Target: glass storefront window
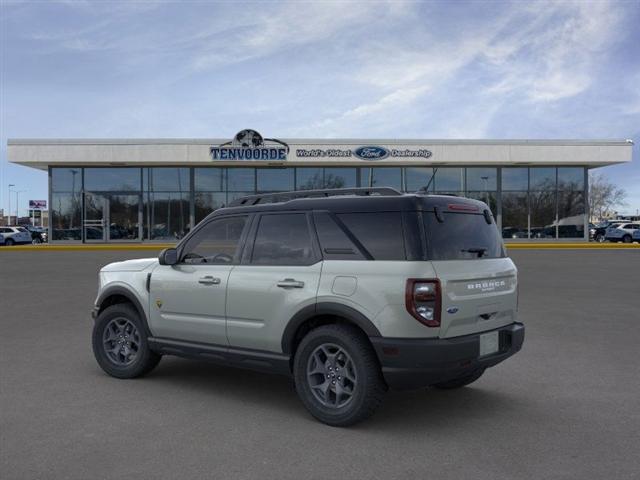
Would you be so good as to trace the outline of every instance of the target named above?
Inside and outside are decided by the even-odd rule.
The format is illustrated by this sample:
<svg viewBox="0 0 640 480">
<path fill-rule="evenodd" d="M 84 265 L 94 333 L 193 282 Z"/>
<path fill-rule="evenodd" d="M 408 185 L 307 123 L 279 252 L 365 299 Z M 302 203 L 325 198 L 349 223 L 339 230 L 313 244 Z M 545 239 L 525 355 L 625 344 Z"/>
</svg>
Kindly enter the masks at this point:
<svg viewBox="0 0 640 480">
<path fill-rule="evenodd" d="M 502 192 L 502 234 L 503 238 L 507 239 L 528 238 L 528 212 L 527 191 L 522 192 Z"/>
<path fill-rule="evenodd" d="M 225 180 L 225 168 L 210 167 L 208 168 L 194 168 L 194 191 L 226 191 Z"/>
<path fill-rule="evenodd" d="M 290 191 L 294 190 L 294 174 L 295 172 L 293 168 L 257 168 L 257 192 L 267 192 Z"/>
<path fill-rule="evenodd" d="M 413 167 L 407 167 L 405 170 L 405 192 L 414 193 L 426 188 L 429 184 L 429 192 L 435 191 L 434 190 L 433 168 Z"/>
<path fill-rule="evenodd" d="M 464 168 L 438 168 L 435 175 L 435 192 L 447 192 L 456 193 L 465 191 L 464 182 Z"/>
<path fill-rule="evenodd" d="M 230 191 L 247 191 L 252 192 L 249 194 L 254 194 L 255 190 L 255 168 L 227 168 L 227 189 Z"/>
<path fill-rule="evenodd" d="M 183 192 L 190 192 L 190 187 L 189 168 L 146 168 L 143 170 L 144 180 L 143 184 L 146 191 L 161 191 L 170 192 L 174 191 Z"/>
<path fill-rule="evenodd" d="M 68 193 L 52 193 L 50 206 L 52 237 L 53 240 L 81 240 L 82 236 L 81 229 L 81 223 L 82 219 L 81 210 L 81 195 L 78 193 L 74 194 Z"/>
<path fill-rule="evenodd" d="M 548 191 L 555 190 L 556 186 L 556 168 L 540 167 L 530 168 L 530 184 L 529 189 L 533 191 L 537 190 L 539 191 L 543 190 Z"/>
<path fill-rule="evenodd" d="M 582 191 L 584 188 L 584 168 L 578 167 L 560 167 L 558 170 L 558 190 L 567 190 Z"/>
<path fill-rule="evenodd" d="M 84 173 L 85 191 L 140 191 L 141 185 L 141 169 L 132 167 L 128 168 L 85 168 Z"/>
<path fill-rule="evenodd" d="M 148 201 L 145 206 L 145 210 L 147 217 L 145 237 L 154 240 L 171 240 L 173 241 L 181 239 L 189 230 L 190 217 L 189 212 L 189 193 L 173 192 L 155 192 L 148 195 Z"/>
<path fill-rule="evenodd" d="M 324 188 L 353 188 L 357 186 L 357 168 L 324 168 Z"/>
<path fill-rule="evenodd" d="M 583 191 L 577 191 L 562 191 L 558 193 L 558 238 L 583 238 L 584 234 L 585 208 L 584 195 Z"/>
<path fill-rule="evenodd" d="M 226 192 L 196 192 L 194 200 L 195 202 L 195 223 L 197 224 L 206 217 L 210 213 L 226 204 Z"/>
<path fill-rule="evenodd" d="M 469 191 L 497 191 L 497 168 L 467 168 L 466 172 L 467 178 L 466 177 L 467 184 L 466 189 Z"/>
<path fill-rule="evenodd" d="M 528 191 L 528 174 L 529 176 L 528 168 L 523 168 L 515 167 L 517 168 L 506 167 L 501 169 L 502 173 L 502 191 Z"/>
<path fill-rule="evenodd" d="M 374 167 L 369 169 L 363 169 L 362 174 L 366 177 L 362 179 L 364 185 L 365 181 L 367 186 L 376 187 L 390 187 L 402 191 L 402 172 L 401 168 L 389 167 Z M 368 182 L 364 179 L 368 179 Z"/>
<path fill-rule="evenodd" d="M 296 190 L 311 190 L 323 188 L 324 182 L 324 173 L 322 168 L 296 168 Z"/>
<path fill-rule="evenodd" d="M 530 238 L 555 238 L 556 234 L 556 230 L 555 226 L 556 220 L 556 195 L 555 191 L 533 191 L 529 193 L 530 201 Z"/>
<path fill-rule="evenodd" d="M 51 168 L 51 186 L 52 192 L 80 192 L 82 188 L 82 168 Z"/>
</svg>

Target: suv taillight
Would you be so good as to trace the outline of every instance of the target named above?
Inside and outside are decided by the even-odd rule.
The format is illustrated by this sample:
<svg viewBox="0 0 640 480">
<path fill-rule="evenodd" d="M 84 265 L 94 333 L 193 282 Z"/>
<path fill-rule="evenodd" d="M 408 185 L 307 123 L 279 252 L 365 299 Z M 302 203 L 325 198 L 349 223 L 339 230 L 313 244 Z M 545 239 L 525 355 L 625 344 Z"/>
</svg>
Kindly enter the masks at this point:
<svg viewBox="0 0 640 480">
<path fill-rule="evenodd" d="M 440 284 L 439 280 L 407 279 L 405 296 L 406 306 L 409 313 L 420 322 L 429 327 L 439 327 L 441 314 L 441 295 Z"/>
</svg>

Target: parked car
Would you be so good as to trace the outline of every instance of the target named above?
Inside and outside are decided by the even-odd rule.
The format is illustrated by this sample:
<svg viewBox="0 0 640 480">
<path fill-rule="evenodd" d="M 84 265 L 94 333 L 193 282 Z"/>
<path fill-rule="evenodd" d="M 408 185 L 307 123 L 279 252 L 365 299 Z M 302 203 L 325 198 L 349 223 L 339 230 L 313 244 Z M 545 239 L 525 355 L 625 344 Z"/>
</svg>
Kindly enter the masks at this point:
<svg viewBox="0 0 640 480">
<path fill-rule="evenodd" d="M 31 235 L 32 243 L 35 244 L 47 243 L 48 239 L 48 233 L 46 229 L 42 227 L 40 227 L 29 225 L 22 225 L 22 227 L 26 229 Z"/>
<path fill-rule="evenodd" d="M 92 347 L 99 366 L 108 374 L 121 379 L 141 376 L 155 368 L 163 355 L 177 355 L 292 376 L 302 403 L 316 419 L 333 426 L 348 426 L 373 415 L 387 389 L 459 388 L 478 380 L 485 371 L 519 351 L 524 341 L 524 326 L 517 321 L 517 269 L 506 253 L 489 207 L 480 201 L 450 196 L 402 194 L 388 187 L 276 193 L 241 198 L 209 215 L 178 243 L 177 247 L 166 249 L 156 258 L 130 260 L 107 265 L 99 272 L 99 289 L 93 312 Z"/>
<path fill-rule="evenodd" d="M 640 242 L 640 229 L 637 229 L 633 232 L 632 237 L 632 241 L 636 242 Z"/>
<path fill-rule="evenodd" d="M 0 227 L 0 234 L 2 234 L 4 238 L 4 245 L 9 246 L 21 244 L 27 244 L 31 243 L 31 234 L 27 230 L 22 227 L 10 226 Z"/>
<path fill-rule="evenodd" d="M 640 229 L 640 223 L 624 223 L 619 225 L 607 228 L 605 238 L 608 241 L 612 241 L 617 242 L 621 241 L 625 243 L 632 243 L 632 236 L 634 232 Z"/>
<path fill-rule="evenodd" d="M 4 245 L 5 243 L 4 235 L 1 232 L 0 234 L 0 245 Z"/>
<path fill-rule="evenodd" d="M 590 238 L 597 242 L 601 243 L 605 241 L 606 234 L 607 228 L 625 223 L 628 221 L 622 220 L 613 220 L 611 221 L 606 221 L 596 225 L 590 232 Z"/>
</svg>

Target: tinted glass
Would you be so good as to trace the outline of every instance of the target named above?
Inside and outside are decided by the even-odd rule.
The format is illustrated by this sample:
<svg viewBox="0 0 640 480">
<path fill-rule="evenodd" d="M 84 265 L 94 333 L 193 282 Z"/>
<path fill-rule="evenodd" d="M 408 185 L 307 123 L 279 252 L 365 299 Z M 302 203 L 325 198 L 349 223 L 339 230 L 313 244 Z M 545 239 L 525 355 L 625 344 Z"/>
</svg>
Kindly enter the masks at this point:
<svg viewBox="0 0 640 480">
<path fill-rule="evenodd" d="M 584 217 L 585 213 L 584 196 L 582 191 L 561 191 L 558 195 L 558 238 L 580 238 L 584 237 Z"/>
<path fill-rule="evenodd" d="M 84 168 L 85 188 L 86 191 L 140 191 L 141 185 L 141 168 Z"/>
<path fill-rule="evenodd" d="M 296 190 L 305 190 L 322 189 L 324 185 L 324 173 L 322 168 L 296 168 Z"/>
<path fill-rule="evenodd" d="M 356 168 L 324 168 L 324 188 L 352 188 L 357 186 L 357 172 Z"/>
<path fill-rule="evenodd" d="M 53 192 L 80 192 L 82 187 L 82 168 L 52 168 L 51 173 L 51 187 Z"/>
<path fill-rule="evenodd" d="M 530 208 L 530 238 L 555 238 L 556 202 L 556 192 L 552 190 L 550 191 L 542 191 L 530 192 L 529 196 Z"/>
<path fill-rule="evenodd" d="M 437 220 L 434 213 L 427 213 L 423 215 L 428 242 L 429 256 L 432 260 L 454 260 L 488 258 L 499 258 L 505 256 L 500 235 L 494 222 L 487 224 L 484 215 L 460 213 L 452 213 L 447 212 L 443 213 L 444 220 L 442 223 Z"/>
<path fill-rule="evenodd" d="M 524 191 L 528 190 L 528 168 L 502 168 L 502 190 L 517 190 Z"/>
<path fill-rule="evenodd" d="M 402 191 L 402 179 L 401 168 L 387 167 L 370 168 L 370 185 L 373 187 L 390 187 Z"/>
<path fill-rule="evenodd" d="M 194 168 L 194 189 L 197 191 L 222 191 L 226 190 L 224 179 L 225 169 L 212 167 L 210 168 Z"/>
<path fill-rule="evenodd" d="M 189 192 L 190 188 L 189 168 L 149 168 L 144 170 L 144 185 L 146 190 L 151 191 L 164 191 L 169 192 L 173 191 L 184 192 Z"/>
<path fill-rule="evenodd" d="M 294 190 L 294 168 L 263 168 L 257 169 L 257 192 L 263 192 L 291 191 Z"/>
<path fill-rule="evenodd" d="M 307 214 L 285 214 L 263 215 L 260 219 L 253 248 L 251 263 L 261 265 L 308 265 L 313 263 L 314 257 L 311 238 L 306 215 Z"/>
<path fill-rule="evenodd" d="M 438 192 L 460 192 L 464 191 L 464 168 L 438 168 L 435 177 L 435 190 Z"/>
<path fill-rule="evenodd" d="M 228 188 L 229 191 L 248 191 L 255 192 L 255 168 L 227 168 Z"/>
<path fill-rule="evenodd" d="M 361 260 L 365 258 L 355 244 L 349 238 L 345 231 L 339 227 L 329 213 L 316 213 L 314 216 L 314 221 L 324 259 L 331 260 Z"/>
<path fill-rule="evenodd" d="M 51 206 L 50 205 L 51 216 L 52 240 L 81 240 L 82 235 L 81 228 L 81 197 L 79 193 L 74 194 L 66 193 L 52 193 Z"/>
<path fill-rule="evenodd" d="M 157 192 L 149 194 L 145 207 L 146 220 L 145 231 L 145 238 L 154 239 L 177 240 L 183 238 L 189 230 L 190 215 L 189 206 L 189 194 L 176 192 Z"/>
<path fill-rule="evenodd" d="M 502 192 L 502 236 L 507 239 L 528 238 L 528 206 L 527 204 L 528 198 L 526 190 L 525 192 Z"/>
<path fill-rule="evenodd" d="M 467 184 L 466 189 L 470 191 L 476 190 L 487 191 L 493 191 L 497 190 L 497 168 L 467 168 Z"/>
<path fill-rule="evenodd" d="M 247 220 L 247 216 L 239 216 L 214 220 L 210 221 L 192 237 L 189 239 L 182 252 L 182 262 L 192 264 L 226 264 L 233 263 L 237 258 L 239 247 L 239 241 Z"/>
<path fill-rule="evenodd" d="M 398 212 L 378 212 L 376 213 L 357 213 L 341 214 L 337 215 L 338 219 L 342 222 L 364 247 L 375 260 L 405 260 L 406 256 L 404 242 L 401 214 Z"/>
<path fill-rule="evenodd" d="M 584 168 L 578 167 L 560 167 L 558 170 L 558 189 L 563 190 L 583 190 L 584 186 Z"/>
<path fill-rule="evenodd" d="M 538 167 L 540 168 L 530 168 L 530 190 L 555 190 L 556 182 L 556 168 Z"/>
<path fill-rule="evenodd" d="M 433 172 L 433 168 L 419 168 L 407 167 L 405 170 L 405 191 L 410 192 L 417 192 L 422 189 L 425 189 L 429 185 L 429 191 L 434 191 L 434 181 L 432 181 Z M 431 180 L 431 185 L 428 184 Z"/>
</svg>

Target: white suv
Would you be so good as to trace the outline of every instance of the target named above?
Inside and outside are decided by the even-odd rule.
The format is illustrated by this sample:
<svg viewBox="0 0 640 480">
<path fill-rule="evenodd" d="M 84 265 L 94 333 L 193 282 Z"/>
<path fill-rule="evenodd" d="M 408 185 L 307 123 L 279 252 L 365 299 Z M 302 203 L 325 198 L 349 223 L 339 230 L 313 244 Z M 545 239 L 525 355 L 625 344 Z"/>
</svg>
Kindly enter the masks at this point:
<svg viewBox="0 0 640 480">
<path fill-rule="evenodd" d="M 640 223 L 629 222 L 631 223 L 624 223 L 614 226 L 608 227 L 605 236 L 605 240 L 617 242 L 621 241 L 625 243 L 631 243 L 633 240 L 633 236 L 634 232 L 640 229 Z"/>
<path fill-rule="evenodd" d="M 21 227 L 16 227 L 9 226 L 5 227 L 0 227 L 0 233 L 4 238 L 4 245 L 8 246 L 31 243 L 32 241 L 31 235 L 25 228 Z"/>
<path fill-rule="evenodd" d="M 517 352 L 523 344 L 524 326 L 517 322 L 517 271 L 507 255 L 489 208 L 480 201 L 446 196 L 403 195 L 389 188 L 293 192 L 246 197 L 210 214 L 174 248 L 164 250 L 158 258 L 133 260 L 106 265 L 100 272 L 100 284 L 94 310 L 93 348 L 98 363 L 109 375 L 130 379 L 150 371 L 165 353 L 293 376 L 302 403 L 319 421 L 338 426 L 350 425 L 372 415 L 387 388 L 408 389 L 424 387 L 455 388 L 475 382 L 485 370 Z"/>
</svg>

